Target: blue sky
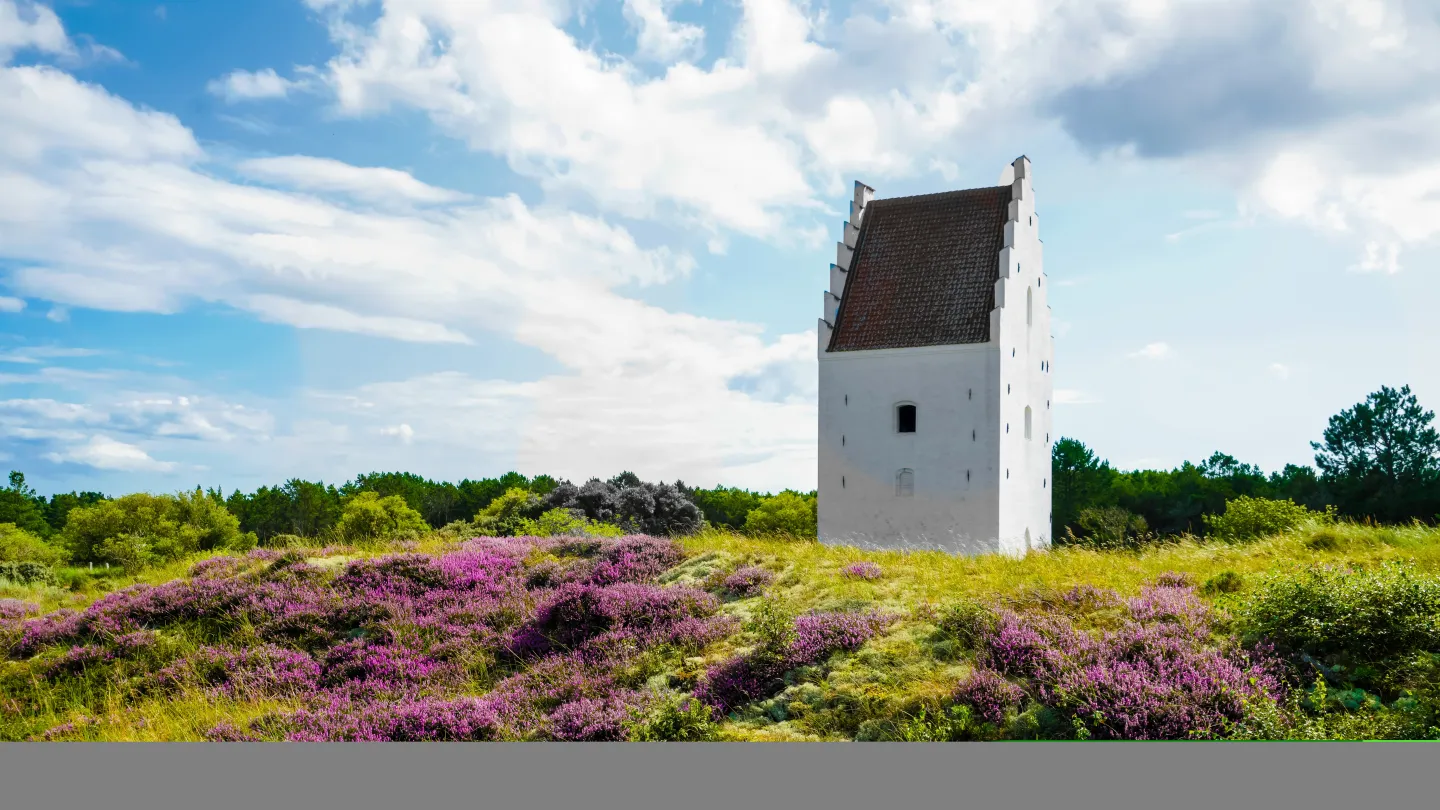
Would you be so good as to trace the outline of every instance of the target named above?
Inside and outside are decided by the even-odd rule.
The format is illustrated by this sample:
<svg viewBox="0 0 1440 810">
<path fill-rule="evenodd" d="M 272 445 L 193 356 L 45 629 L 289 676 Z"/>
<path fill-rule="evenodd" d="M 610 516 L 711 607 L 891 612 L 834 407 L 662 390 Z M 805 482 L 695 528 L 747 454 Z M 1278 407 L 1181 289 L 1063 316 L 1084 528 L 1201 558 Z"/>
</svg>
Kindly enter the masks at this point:
<svg viewBox="0 0 1440 810">
<path fill-rule="evenodd" d="M 363 471 L 401 469 L 450 480 L 519 471 L 582 479 L 630 469 L 647 478 L 776 489 L 814 487 L 815 321 L 852 183 L 859 178 L 885 197 L 995 184 L 1004 165 L 1022 153 L 1032 158 L 1056 333 L 1057 427 L 1124 467 L 1167 467 L 1223 450 L 1268 469 L 1309 461 L 1328 417 L 1382 385 L 1411 385 L 1425 405 L 1440 406 L 1440 328 L 1430 306 L 1440 292 L 1440 20 L 1433 0 L 1002 0 L 828 3 L 787 0 L 268 0 L 167 3 L 0 0 L 0 466 L 23 470 L 39 490 L 163 491 L 199 485 L 247 489 L 295 476 L 339 482 Z"/>
</svg>

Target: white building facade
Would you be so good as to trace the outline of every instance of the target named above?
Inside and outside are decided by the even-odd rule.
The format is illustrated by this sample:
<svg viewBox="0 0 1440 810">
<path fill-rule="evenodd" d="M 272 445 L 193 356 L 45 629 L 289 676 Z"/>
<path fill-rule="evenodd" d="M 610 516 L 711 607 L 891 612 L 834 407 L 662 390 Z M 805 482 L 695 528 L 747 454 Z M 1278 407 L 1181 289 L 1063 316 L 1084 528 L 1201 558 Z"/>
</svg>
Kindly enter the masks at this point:
<svg viewBox="0 0 1440 810">
<path fill-rule="evenodd" d="M 819 322 L 819 444 L 818 517 L 821 542 L 887 548 L 939 548 L 962 554 L 997 552 L 1018 555 L 1051 545 L 1052 339 L 1030 161 L 1023 156 L 1005 169 L 997 187 L 891 199 L 874 199 L 874 190 L 858 182 Z"/>
</svg>

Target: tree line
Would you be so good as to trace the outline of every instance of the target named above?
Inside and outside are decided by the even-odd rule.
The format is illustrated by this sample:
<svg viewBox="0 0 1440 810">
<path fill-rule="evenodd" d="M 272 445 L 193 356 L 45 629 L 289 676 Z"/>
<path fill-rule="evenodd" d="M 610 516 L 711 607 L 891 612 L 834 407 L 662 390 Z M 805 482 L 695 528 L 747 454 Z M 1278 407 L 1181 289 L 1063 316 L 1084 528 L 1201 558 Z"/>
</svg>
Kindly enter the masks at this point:
<svg viewBox="0 0 1440 810">
<path fill-rule="evenodd" d="M 1423 408 L 1408 386 L 1397 389 L 1383 387 L 1354 406 L 1331 417 L 1320 441 L 1311 443 L 1316 465 L 1291 465 L 1267 475 L 1257 467 L 1218 451 L 1199 464 L 1187 462 L 1171 470 L 1119 471 L 1078 440 L 1062 437 L 1053 448 L 1052 528 L 1057 541 L 1104 534 L 1160 535 L 1207 534 L 1205 516 L 1223 514 L 1227 503 L 1241 497 L 1288 501 L 1318 512 L 1330 508 L 1340 516 L 1380 523 L 1436 522 L 1440 515 L 1440 437 L 1433 425 L 1434 413 Z"/>
</svg>

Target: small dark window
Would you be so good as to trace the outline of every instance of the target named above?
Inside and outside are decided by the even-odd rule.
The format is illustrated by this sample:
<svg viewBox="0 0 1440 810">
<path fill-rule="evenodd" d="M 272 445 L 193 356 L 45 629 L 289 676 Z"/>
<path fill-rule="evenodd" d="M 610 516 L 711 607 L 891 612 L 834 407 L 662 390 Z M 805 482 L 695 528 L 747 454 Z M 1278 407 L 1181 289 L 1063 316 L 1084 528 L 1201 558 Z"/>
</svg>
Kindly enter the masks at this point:
<svg viewBox="0 0 1440 810">
<path fill-rule="evenodd" d="M 971 479 L 971 474 L 969 470 L 967 470 L 966 473 L 966 478 L 967 482 Z"/>
<path fill-rule="evenodd" d="M 1011 390 L 1011 388 L 1010 384 L 1007 384 L 1007 394 L 1009 394 Z"/>
<path fill-rule="evenodd" d="M 1006 427 L 1006 432 L 1008 435 L 1009 430 L 1009 426 L 1007 422 Z"/>
<path fill-rule="evenodd" d="M 903 433 L 916 433 L 916 406 L 909 404 L 899 406 L 897 410 L 898 432 Z"/>
<path fill-rule="evenodd" d="M 848 394 L 846 394 L 844 399 L 845 405 L 848 406 Z"/>
<path fill-rule="evenodd" d="M 842 488 L 844 488 L 846 484 L 844 475 L 843 477 L 842 475 Z"/>
<path fill-rule="evenodd" d="M 972 441 L 976 441 L 976 431 L 972 429 Z"/>
<path fill-rule="evenodd" d="M 973 389 L 967 389 L 967 398 L 973 400 Z"/>
<path fill-rule="evenodd" d="M 1012 348 L 1012 358 L 1015 357 L 1016 350 Z"/>
<path fill-rule="evenodd" d="M 1009 471 L 1007 467 L 1006 473 L 1006 477 L 1008 480 L 1009 476 Z"/>
<path fill-rule="evenodd" d="M 846 446 L 846 439 L 845 435 L 842 434 L 842 446 Z"/>
<path fill-rule="evenodd" d="M 1042 479 L 1042 488 L 1044 488 L 1048 486 L 1048 479 Z"/>
<path fill-rule="evenodd" d="M 1028 219 L 1029 225 L 1033 226 L 1033 215 L 1028 217 Z"/>
</svg>

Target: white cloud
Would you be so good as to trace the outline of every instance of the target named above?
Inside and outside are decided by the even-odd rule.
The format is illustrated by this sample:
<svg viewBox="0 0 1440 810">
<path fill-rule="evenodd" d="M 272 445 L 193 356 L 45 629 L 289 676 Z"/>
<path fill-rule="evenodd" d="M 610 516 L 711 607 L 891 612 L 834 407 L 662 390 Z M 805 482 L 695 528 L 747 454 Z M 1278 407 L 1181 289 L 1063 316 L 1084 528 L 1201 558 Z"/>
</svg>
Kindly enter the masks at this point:
<svg viewBox="0 0 1440 810">
<path fill-rule="evenodd" d="M 239 164 L 238 170 L 245 175 L 286 185 L 297 189 L 346 193 L 366 201 L 382 201 L 398 199 L 423 203 L 448 203 L 469 199 L 466 194 L 425 184 L 406 172 L 386 168 L 353 166 L 333 159 L 298 156 L 249 159 Z"/>
<path fill-rule="evenodd" d="M 1129 355 L 1133 358 L 1156 359 L 1163 359 L 1173 355 L 1173 351 L 1169 345 L 1163 342 L 1157 342 L 1148 344 L 1141 349 Z"/>
<path fill-rule="evenodd" d="M 623 8 L 626 19 L 637 29 L 637 53 L 642 57 L 667 63 L 678 58 L 698 56 L 703 45 L 704 31 L 696 25 L 674 22 L 669 15 L 671 8 L 677 4 L 677 0 L 624 0 Z"/>
<path fill-rule="evenodd" d="M 384 427 L 379 430 L 380 435 L 397 437 L 405 444 L 411 443 L 414 437 L 414 430 L 407 424 L 403 423 L 398 425 Z"/>
<path fill-rule="evenodd" d="M 68 321 L 69 316 L 68 311 L 65 307 L 52 307 L 46 314 L 46 318 L 52 322 L 61 323 Z"/>
<path fill-rule="evenodd" d="M 61 54 L 73 52 L 73 47 L 56 14 L 48 7 L 24 0 L 17 3 L 10 0 L 0 0 L 0 63 L 6 62 L 18 51 L 30 48 L 46 53 Z"/>
<path fill-rule="evenodd" d="M 1082 391 L 1071 389 L 1056 389 L 1053 393 L 1054 401 L 1057 405 L 1076 404 L 1092 404 L 1101 401 Z"/>
<path fill-rule="evenodd" d="M 176 468 L 175 462 L 160 461 L 153 458 L 141 447 L 112 439 L 103 435 L 95 434 L 87 443 L 73 446 L 64 451 L 46 454 L 46 458 L 57 463 L 72 463 L 85 465 L 98 469 L 131 472 L 149 471 L 166 472 Z"/>
<path fill-rule="evenodd" d="M 46 346 L 34 346 L 32 347 L 22 347 L 6 352 L 0 352 L 0 362 L 4 362 L 28 364 L 39 364 L 49 359 L 62 358 L 89 357 L 102 354 L 101 350 L 68 347 Z"/>
<path fill-rule="evenodd" d="M 207 90 L 214 95 L 221 97 L 230 103 L 286 97 L 292 90 L 303 87 L 303 83 L 292 81 L 278 75 L 274 69 L 267 68 L 257 71 L 235 70 L 218 79 L 210 81 L 207 85 Z"/>
<path fill-rule="evenodd" d="M 15 313 L 23 311 L 27 303 L 23 299 L 12 297 L 0 296 L 0 312 Z"/>
<path fill-rule="evenodd" d="M 1287 366 L 1281 363 L 1275 362 L 1268 367 L 1271 374 L 1282 380 L 1288 379 L 1292 370 Z"/>
</svg>

